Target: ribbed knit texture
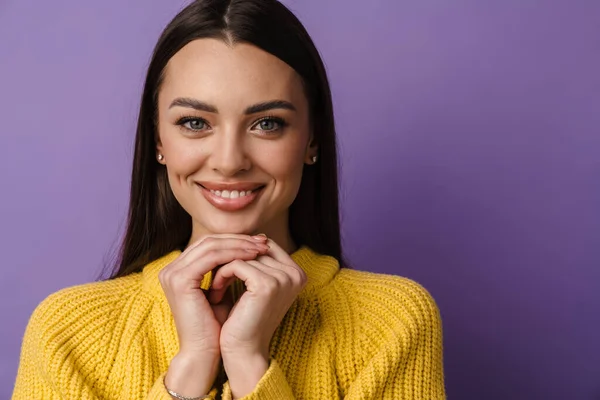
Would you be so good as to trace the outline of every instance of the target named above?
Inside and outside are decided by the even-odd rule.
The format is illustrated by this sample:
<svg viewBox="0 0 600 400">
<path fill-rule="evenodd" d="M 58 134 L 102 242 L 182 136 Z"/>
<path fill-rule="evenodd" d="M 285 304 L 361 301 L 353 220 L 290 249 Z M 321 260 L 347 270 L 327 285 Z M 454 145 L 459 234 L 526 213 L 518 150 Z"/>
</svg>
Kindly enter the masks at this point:
<svg viewBox="0 0 600 400">
<path fill-rule="evenodd" d="M 381 399 L 445 399 L 442 360 L 442 334 L 439 312 L 431 296 L 418 284 L 405 278 L 340 268 L 336 260 L 303 247 L 291 256 L 307 273 L 309 282 L 289 311 L 273 337 L 269 369 L 253 392 L 243 400 L 338 399 L 358 400 Z M 172 315 L 158 279 L 158 272 L 181 254 L 177 250 L 146 266 L 143 272 L 109 281 L 91 283 L 64 289 L 49 296 L 34 310 L 25 333 L 13 400 L 94 399 L 140 399 L 171 400 L 162 383 L 170 361 L 178 350 L 178 339 Z M 227 381 L 223 387 L 213 388 L 211 394 L 230 400 L 232 396 Z"/>
</svg>

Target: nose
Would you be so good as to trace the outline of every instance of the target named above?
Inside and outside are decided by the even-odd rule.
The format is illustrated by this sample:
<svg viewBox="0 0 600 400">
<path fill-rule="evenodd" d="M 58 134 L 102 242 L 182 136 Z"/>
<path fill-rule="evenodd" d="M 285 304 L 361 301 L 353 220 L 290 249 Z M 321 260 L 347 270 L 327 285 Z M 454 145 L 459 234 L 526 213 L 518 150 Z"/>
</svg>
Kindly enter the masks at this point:
<svg viewBox="0 0 600 400">
<path fill-rule="evenodd" d="M 251 164 L 247 154 L 244 135 L 233 127 L 223 129 L 215 135 L 215 139 L 213 148 L 209 157 L 209 166 L 215 171 L 219 173 L 223 176 L 234 176 L 240 172 L 245 171 L 250 169 Z"/>
</svg>

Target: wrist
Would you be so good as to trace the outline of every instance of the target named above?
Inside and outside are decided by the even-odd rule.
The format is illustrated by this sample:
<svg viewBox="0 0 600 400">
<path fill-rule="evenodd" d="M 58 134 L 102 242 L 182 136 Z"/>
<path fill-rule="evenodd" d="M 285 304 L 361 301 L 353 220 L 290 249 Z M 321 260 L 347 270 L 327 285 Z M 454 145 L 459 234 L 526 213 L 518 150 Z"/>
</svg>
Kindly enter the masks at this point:
<svg viewBox="0 0 600 400">
<path fill-rule="evenodd" d="M 186 397 L 195 397 L 208 394 L 212 387 L 217 376 L 219 369 L 220 359 L 218 355 L 206 354 L 191 355 L 182 353 L 178 353 L 171 361 L 166 375 L 164 381 L 165 386 L 171 390 Z"/>
<path fill-rule="evenodd" d="M 252 354 L 241 354 L 237 354 L 223 355 L 223 365 L 228 378 L 230 388 L 234 398 L 241 398 L 252 392 L 269 368 L 269 358 L 267 355 L 258 353 Z"/>
</svg>

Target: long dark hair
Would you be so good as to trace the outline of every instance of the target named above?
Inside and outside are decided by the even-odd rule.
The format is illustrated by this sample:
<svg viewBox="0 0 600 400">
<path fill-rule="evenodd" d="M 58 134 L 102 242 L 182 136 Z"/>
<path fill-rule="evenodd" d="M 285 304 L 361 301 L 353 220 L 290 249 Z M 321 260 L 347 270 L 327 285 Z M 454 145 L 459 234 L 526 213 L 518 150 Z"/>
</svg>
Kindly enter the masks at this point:
<svg viewBox="0 0 600 400">
<path fill-rule="evenodd" d="M 215 38 L 234 44 L 240 42 L 252 44 L 275 56 L 290 65 L 302 78 L 310 109 L 310 116 L 314 137 L 319 149 L 319 160 L 317 164 L 305 167 L 299 193 L 290 208 L 289 219 L 291 234 L 296 244 L 307 246 L 319 253 L 330 255 L 342 262 L 339 214 L 336 140 L 331 93 L 324 65 L 314 44 L 300 21 L 282 4 L 275 0 L 196 0 L 180 12 L 167 26 L 158 40 L 148 69 L 139 113 L 134 154 L 127 228 L 111 278 L 121 277 L 141 270 L 145 264 L 174 250 L 184 248 L 191 237 L 192 229 L 191 217 L 178 203 L 169 186 L 165 167 L 156 161 L 157 117 L 157 99 L 166 66 L 171 57 L 191 41 L 202 38 Z"/>
</svg>

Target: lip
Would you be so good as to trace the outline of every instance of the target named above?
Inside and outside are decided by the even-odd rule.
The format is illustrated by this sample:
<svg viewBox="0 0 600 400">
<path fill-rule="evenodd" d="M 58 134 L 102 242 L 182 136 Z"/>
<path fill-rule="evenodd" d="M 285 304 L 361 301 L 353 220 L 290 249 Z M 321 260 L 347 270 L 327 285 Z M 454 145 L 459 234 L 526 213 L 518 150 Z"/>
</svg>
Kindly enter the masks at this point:
<svg viewBox="0 0 600 400">
<path fill-rule="evenodd" d="M 210 184 L 210 189 L 203 184 L 198 183 L 198 187 L 200 188 L 201 192 L 205 198 L 211 205 L 220 210 L 229 212 L 242 210 L 252 204 L 262 192 L 264 185 L 253 184 L 254 186 L 245 186 L 238 184 Z M 252 190 L 252 194 L 244 196 L 232 199 L 233 198 L 225 198 L 218 196 L 209 190 L 245 190 Z M 214 187 L 217 189 L 212 189 Z"/>
<path fill-rule="evenodd" d="M 223 182 L 221 183 L 204 181 L 200 181 L 196 183 L 209 190 L 220 190 L 218 191 L 227 190 L 234 190 L 243 191 L 254 190 L 265 185 L 264 183 L 252 182 Z"/>
</svg>

